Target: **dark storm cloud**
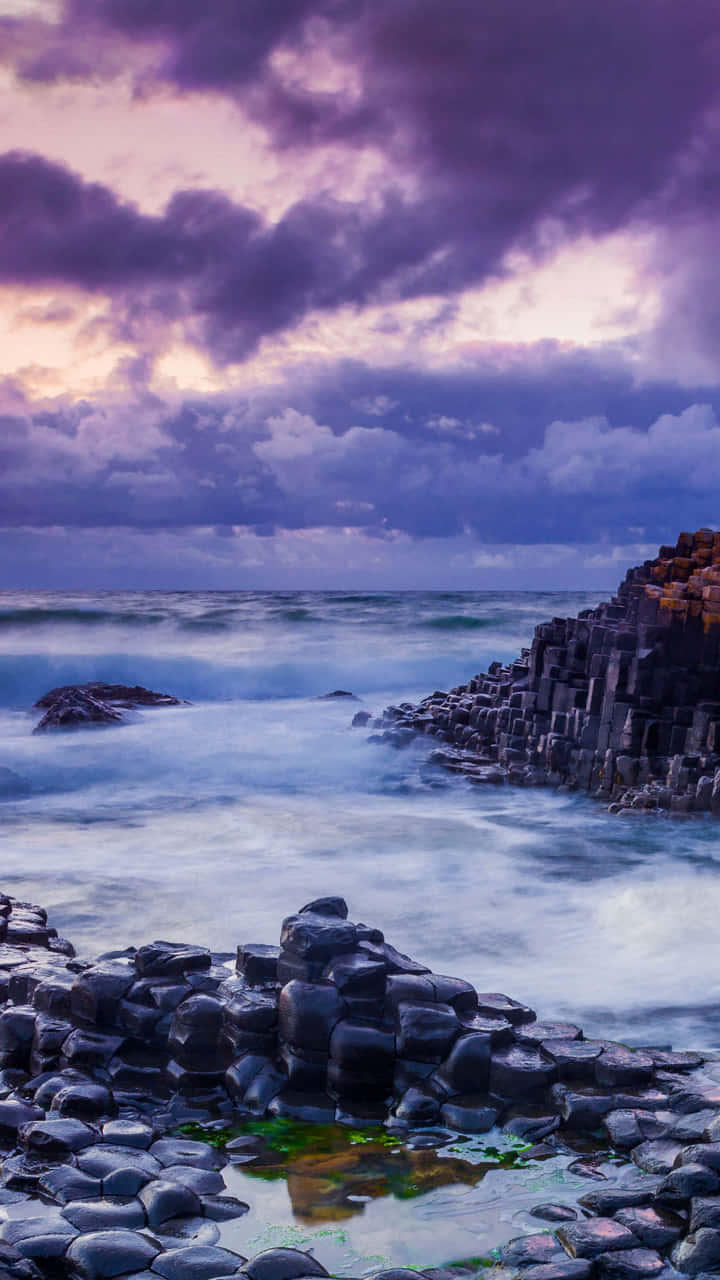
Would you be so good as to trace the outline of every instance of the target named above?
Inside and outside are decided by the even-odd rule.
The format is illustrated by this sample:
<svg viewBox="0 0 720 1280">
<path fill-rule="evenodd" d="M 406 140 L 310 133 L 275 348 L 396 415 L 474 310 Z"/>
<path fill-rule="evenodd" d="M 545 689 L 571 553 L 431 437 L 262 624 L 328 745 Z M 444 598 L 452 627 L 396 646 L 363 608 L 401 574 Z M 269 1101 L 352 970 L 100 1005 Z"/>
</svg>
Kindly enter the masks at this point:
<svg viewBox="0 0 720 1280">
<path fill-rule="evenodd" d="M 267 90 L 250 104 L 265 109 L 285 144 L 365 132 L 409 145 L 415 159 L 444 174 L 466 175 L 479 189 L 508 188 L 502 176 L 520 178 L 522 190 L 534 208 L 587 182 L 603 190 L 609 216 L 655 188 L 666 174 L 667 159 L 683 146 L 716 90 L 718 27 L 715 0 L 614 0 L 546 0 L 541 6 L 533 0 L 452 0 L 295 0 L 164 0 L 67 0 L 64 25 L 68 40 L 77 46 L 84 34 L 102 32 L 141 42 L 160 42 L 154 73 L 186 90 L 218 90 L 242 96 L 249 87 Z M 321 43 L 352 64 L 360 77 L 360 95 L 284 87 L 270 57 L 279 50 L 311 52 Z"/>
<path fill-rule="evenodd" d="M 639 388 L 617 352 L 567 354 L 550 342 L 506 353 L 506 369 L 479 362 L 474 374 L 427 375 L 408 369 L 373 371 L 347 362 L 318 374 L 293 364 L 294 385 L 268 389 L 252 401 L 196 396 L 178 408 L 146 395 L 147 367 L 127 367 L 128 401 L 17 407 L 0 423 L 0 505 L 7 525 L 149 528 L 246 525 L 261 533 L 324 526 L 359 528 L 379 538 L 396 529 L 417 538 L 473 536 L 492 543 L 577 542 L 626 537 L 631 523 L 652 541 L 670 540 L 681 526 L 718 522 L 714 507 L 720 461 L 716 370 L 709 368 L 720 336 L 717 203 L 720 190 L 712 119 L 719 89 L 716 0 L 482 0 L 201 0 L 68 0 L 61 25 L 2 23 L 19 73 L 34 81 L 109 75 L 125 65 L 137 68 L 139 92 L 171 84 L 184 93 L 209 90 L 229 95 L 265 127 L 290 166 L 296 151 L 333 141 L 350 173 L 362 146 L 381 148 L 388 164 L 369 197 L 352 204 L 316 191 L 287 210 L 274 225 L 215 190 L 182 190 L 154 217 L 39 155 L 0 156 L 0 282 L 73 286 L 111 298 L 115 336 L 142 341 L 171 322 L 222 363 L 246 358 L 265 336 L 288 333 L 310 312 L 438 294 L 452 310 L 455 293 L 503 272 L 509 250 L 540 254 L 574 235 L 639 225 L 653 229 L 659 247 L 648 274 L 666 295 L 665 312 L 650 343 L 660 360 L 708 352 L 710 396 L 700 367 L 687 391 L 660 383 Z M 309 66 L 321 47 L 353 70 L 353 86 L 319 92 L 283 74 L 281 57 L 292 53 Z"/>
<path fill-rule="evenodd" d="M 468 256 L 461 240 L 436 256 L 446 232 L 435 222 L 433 205 L 412 204 L 391 193 L 373 206 L 350 205 L 327 197 L 296 202 L 275 224 L 264 224 L 255 212 L 212 190 L 187 190 L 176 193 L 160 216 L 146 215 L 100 184 L 91 184 L 57 164 L 33 154 L 10 153 L 0 157 L 0 282 L 27 284 L 64 284 L 105 294 L 116 300 L 116 337 L 133 338 L 139 320 L 184 321 L 193 340 L 204 346 L 221 362 L 240 360 L 252 351 L 263 336 L 291 329 L 309 312 L 417 296 L 433 290 L 479 279 L 498 265 L 493 256 L 482 261 L 474 247 Z M 498 228 L 496 249 L 507 232 Z"/>
<path fill-rule="evenodd" d="M 328 16 L 337 20 L 348 19 L 356 5 L 348 0 L 215 0 L 199 4 L 194 0 L 81 0 L 66 0 L 65 23 L 79 33 L 115 32 L 137 42 L 155 40 L 164 43 L 156 74 L 173 80 L 186 89 L 221 89 L 236 90 L 254 81 L 263 73 L 274 50 L 287 44 L 294 45 L 300 40 L 304 24 L 311 18 Z"/>
<path fill-rule="evenodd" d="M 220 360 L 239 359 L 252 350 L 262 336 L 292 326 L 310 310 L 366 301 L 380 285 L 396 280 L 396 293 L 404 293 L 403 274 L 407 263 L 422 260 L 433 237 L 422 216 L 397 204 L 372 213 L 328 199 L 295 203 L 275 225 L 263 225 L 256 213 L 216 192 L 198 190 L 177 192 L 160 217 L 146 216 L 99 184 L 89 184 L 60 166 L 35 155 L 11 153 L 0 158 L 0 280 L 10 283 L 63 283 L 121 298 L 131 296 L 133 311 L 137 295 L 163 319 L 197 318 L 203 326 L 201 337 Z M 407 238 L 394 255 L 389 240 L 391 224 L 397 238 L 402 227 Z"/>
<path fill-rule="evenodd" d="M 292 150 L 331 140 L 355 149 L 369 141 L 385 150 L 390 174 L 412 179 L 412 187 L 393 190 L 390 176 L 372 205 L 351 208 L 310 199 L 289 213 L 272 235 L 248 224 L 249 212 L 225 207 L 205 193 L 179 195 L 159 225 L 147 219 L 130 229 L 126 213 L 95 208 L 100 220 L 119 225 L 118 279 L 123 277 L 123 253 L 130 273 L 144 270 L 157 251 L 157 278 L 202 272 L 225 243 L 225 278 L 204 279 L 200 304 L 208 318 L 208 341 L 225 356 L 222 333 L 229 322 L 232 355 L 248 350 L 258 333 L 292 325 L 308 308 L 366 301 L 383 289 L 389 299 L 452 292 L 502 270 L 504 256 L 515 247 L 540 252 L 550 239 L 618 228 L 637 216 L 665 221 L 681 206 L 709 200 L 714 150 L 708 147 L 690 184 L 678 180 L 680 159 L 695 154 L 709 110 L 718 100 L 719 41 L 716 0 L 573 0 L 483 0 L 368 0 L 361 4 L 335 0 L 160 0 L 67 0 L 64 20 L 32 64 L 24 57 L 25 75 L 68 75 L 62 58 L 90 42 L 95 49 L 121 40 L 146 51 L 142 81 L 171 82 L 184 92 L 211 90 L 230 94 L 267 127 L 276 145 Z M 284 77 L 275 55 L 293 53 L 310 61 L 317 48 L 329 50 L 353 69 L 354 87 L 317 91 Z"/>
</svg>

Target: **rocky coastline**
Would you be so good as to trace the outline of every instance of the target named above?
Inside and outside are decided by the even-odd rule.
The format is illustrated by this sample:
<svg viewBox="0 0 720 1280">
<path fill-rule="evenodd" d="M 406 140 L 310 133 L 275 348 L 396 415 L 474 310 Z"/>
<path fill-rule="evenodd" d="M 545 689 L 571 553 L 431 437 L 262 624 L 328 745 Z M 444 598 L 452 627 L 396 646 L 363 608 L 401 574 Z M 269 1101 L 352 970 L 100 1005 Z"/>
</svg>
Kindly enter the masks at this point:
<svg viewBox="0 0 720 1280">
<path fill-rule="evenodd" d="M 496 662 L 462 686 L 432 693 L 416 705 L 405 703 L 387 708 L 373 737 L 399 747 L 425 733 L 443 744 L 430 754 L 430 761 L 481 784 L 547 785 L 569 791 L 588 791 L 621 815 L 720 813 L 720 532 L 704 529 L 693 534 L 681 533 L 675 546 L 662 546 L 656 558 L 628 571 L 614 598 L 573 618 L 556 618 L 537 626 L 531 645 L 509 666 Z"/>
<path fill-rule="evenodd" d="M 318 898 L 283 922 L 279 947 L 244 943 L 231 958 L 191 944 L 160 941 L 84 960 L 56 933 L 42 908 L 0 894 L 0 1279 L 133 1277 L 199 1280 L 237 1273 L 255 1280 L 293 1280 L 327 1273 L 304 1251 L 274 1249 L 248 1260 L 218 1245 L 219 1224 L 247 1212 L 247 1206 L 227 1194 L 221 1170 L 232 1155 L 177 1133 L 183 1123 L 235 1124 L 265 1116 L 312 1122 L 382 1127 L 399 1139 L 484 1133 L 498 1126 L 526 1140 L 529 1156 L 600 1146 L 627 1161 L 638 1181 L 590 1191 L 561 1225 L 509 1241 L 499 1260 L 508 1273 L 532 1280 L 576 1280 L 604 1276 L 622 1280 L 720 1272 L 720 1057 L 586 1039 L 577 1025 L 541 1021 L 527 1005 L 503 994 L 478 992 L 462 979 L 437 974 L 394 949 L 376 927 L 352 923 L 341 897 Z M 429 1280 L 469 1274 L 460 1267 L 426 1271 Z M 376 1272 L 377 1280 L 408 1280 L 417 1271 Z"/>
</svg>

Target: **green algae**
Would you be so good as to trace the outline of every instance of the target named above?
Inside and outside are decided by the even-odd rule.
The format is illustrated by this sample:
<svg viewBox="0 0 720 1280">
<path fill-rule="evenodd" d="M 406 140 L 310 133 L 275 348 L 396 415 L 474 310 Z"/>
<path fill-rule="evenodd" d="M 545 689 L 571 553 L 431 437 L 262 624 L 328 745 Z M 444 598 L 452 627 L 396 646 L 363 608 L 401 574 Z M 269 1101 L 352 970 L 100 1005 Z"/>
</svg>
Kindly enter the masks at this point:
<svg viewBox="0 0 720 1280">
<path fill-rule="evenodd" d="M 360 1147 L 398 1155 L 413 1148 L 396 1136 L 376 1127 L 365 1129 L 351 1128 L 338 1124 L 317 1124 L 280 1117 L 244 1121 L 236 1126 L 214 1127 L 193 1122 L 181 1126 L 177 1132 L 223 1150 L 235 1138 L 246 1135 L 257 1136 L 268 1151 L 284 1157 L 283 1166 L 305 1156 L 335 1154 L 345 1150 Z M 531 1145 L 511 1134 L 501 1134 L 502 1145 L 486 1144 L 477 1139 L 459 1137 L 437 1147 L 438 1159 L 445 1160 L 450 1156 L 461 1155 L 469 1164 L 484 1163 L 497 1164 L 505 1168 L 526 1167 L 525 1153 L 531 1149 Z M 256 1165 L 246 1170 L 253 1175 Z"/>
<path fill-rule="evenodd" d="M 243 1121 L 236 1126 L 214 1127 L 195 1123 L 182 1126 L 179 1132 L 223 1150 L 234 1138 L 248 1136 L 258 1139 L 241 1164 L 244 1177 L 269 1181 L 285 1180 L 296 1218 L 302 1222 L 337 1221 L 362 1213 L 365 1202 L 388 1196 L 397 1201 L 410 1201 L 439 1188 L 454 1185 L 476 1186 L 490 1168 L 523 1169 L 529 1167 L 524 1155 L 532 1148 L 516 1136 L 494 1132 L 492 1142 L 486 1143 L 477 1137 L 457 1137 L 435 1147 L 416 1146 L 378 1128 L 351 1128 L 338 1124 L 314 1124 L 283 1117 Z"/>
<path fill-rule="evenodd" d="M 319 1125 L 278 1117 L 260 1120 L 248 1118 L 232 1125 L 186 1125 L 181 1132 L 221 1149 L 236 1138 L 242 1138 L 224 1171 L 229 1192 L 250 1203 L 251 1214 L 223 1226 L 222 1243 L 246 1255 L 280 1245 L 312 1250 L 334 1276 L 361 1275 L 390 1266 L 419 1271 L 431 1266 L 456 1268 L 458 1280 L 503 1280 L 499 1249 L 511 1232 L 507 1206 L 518 1206 L 523 1212 L 550 1193 L 566 1194 L 568 1180 L 583 1191 L 587 1183 L 567 1171 L 576 1144 L 557 1153 L 494 1128 L 485 1135 L 458 1135 L 429 1131 L 403 1139 L 380 1128 Z M 593 1144 L 581 1142 L 576 1145 L 591 1152 Z"/>
<path fill-rule="evenodd" d="M 398 1148 L 398 1138 L 375 1128 L 365 1130 L 349 1129 L 339 1124 L 314 1124 L 282 1117 L 276 1118 L 244 1121 L 236 1126 L 217 1128 L 194 1123 L 184 1124 L 178 1131 L 181 1135 L 206 1142 L 214 1147 L 222 1149 L 234 1138 L 245 1135 L 252 1135 L 263 1139 L 268 1148 L 291 1159 L 310 1151 L 322 1152 L 333 1150 L 346 1145 L 355 1146 L 369 1144 L 389 1148 Z"/>
</svg>

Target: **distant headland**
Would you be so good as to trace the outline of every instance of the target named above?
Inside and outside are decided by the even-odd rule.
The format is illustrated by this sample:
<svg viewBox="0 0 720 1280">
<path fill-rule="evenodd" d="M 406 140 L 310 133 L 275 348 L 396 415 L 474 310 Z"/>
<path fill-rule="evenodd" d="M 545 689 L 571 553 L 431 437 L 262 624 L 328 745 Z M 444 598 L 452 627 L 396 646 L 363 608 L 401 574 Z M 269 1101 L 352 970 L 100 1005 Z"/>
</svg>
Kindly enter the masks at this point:
<svg viewBox="0 0 720 1280">
<path fill-rule="evenodd" d="M 416 705 L 406 703 L 386 709 L 382 738 L 400 747 L 420 733 L 432 735 L 444 745 L 432 753 L 431 760 L 481 783 L 509 782 L 527 786 L 550 785 L 567 790 L 585 790 L 610 802 L 611 810 L 625 814 L 653 811 L 720 813 L 720 532 L 702 529 L 695 533 L 681 533 L 675 546 L 661 546 L 657 557 L 629 570 L 611 601 L 581 612 L 576 618 L 556 618 L 537 626 L 532 644 L 511 664 L 492 663 L 488 671 L 447 692 L 435 691 Z"/>
</svg>

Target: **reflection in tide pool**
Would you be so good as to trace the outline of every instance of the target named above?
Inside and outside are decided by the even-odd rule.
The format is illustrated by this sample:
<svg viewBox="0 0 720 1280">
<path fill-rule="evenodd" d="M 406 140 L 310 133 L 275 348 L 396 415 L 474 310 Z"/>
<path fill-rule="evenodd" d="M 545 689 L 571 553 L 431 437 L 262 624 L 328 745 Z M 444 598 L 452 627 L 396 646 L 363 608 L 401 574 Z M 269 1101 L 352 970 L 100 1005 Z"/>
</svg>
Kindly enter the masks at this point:
<svg viewBox="0 0 720 1280">
<path fill-rule="evenodd" d="M 597 1183 L 571 1169 L 579 1153 L 560 1144 L 559 1151 L 531 1147 L 496 1129 L 480 1137 L 448 1140 L 447 1134 L 424 1132 L 417 1148 L 379 1130 L 351 1130 L 338 1126 L 309 1126 L 297 1122 L 269 1121 L 238 1128 L 243 1146 L 233 1154 L 240 1162 L 223 1169 L 228 1192 L 249 1204 L 248 1215 L 222 1224 L 222 1245 L 248 1255 L 276 1245 L 310 1249 L 332 1274 L 364 1275 L 385 1266 L 427 1267 L 471 1259 L 485 1275 L 496 1259 L 495 1251 L 515 1235 L 546 1229 L 549 1224 L 529 1212 L 541 1203 L 572 1205 Z M 602 1159 L 602 1184 L 637 1185 L 645 1176 L 633 1165 L 610 1158 L 606 1151 L 596 1158 Z"/>
<path fill-rule="evenodd" d="M 504 990 L 550 1016 L 578 1022 L 588 1034 L 685 1048 L 718 1046 L 720 1000 L 720 843 L 716 821 L 618 820 L 590 799 L 511 789 L 479 788 L 426 766 L 427 740 L 400 752 L 367 741 L 367 731 L 349 728 L 353 713 L 449 686 L 517 652 L 540 620 L 594 604 L 597 595 L 469 593 L 343 594 L 340 593 L 102 593 L 81 595 L 0 593 L 0 765 L 19 779 L 0 804 L 0 889 L 48 905 L 57 928 L 88 953 L 169 935 L 232 951 L 239 941 L 276 941 L 282 917 L 315 895 L 331 892 L 346 896 L 353 916 L 381 927 L 392 942 L 438 971 L 469 978 L 481 990 Z M 32 700 L 58 683 L 94 678 L 138 682 L 191 699 L 193 706 L 143 712 L 127 727 L 65 735 L 33 735 Z M 351 689 L 361 701 L 315 699 L 334 688 Z"/>
</svg>

